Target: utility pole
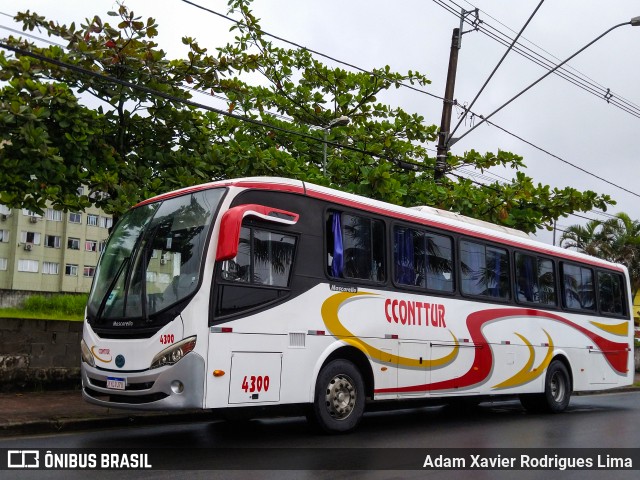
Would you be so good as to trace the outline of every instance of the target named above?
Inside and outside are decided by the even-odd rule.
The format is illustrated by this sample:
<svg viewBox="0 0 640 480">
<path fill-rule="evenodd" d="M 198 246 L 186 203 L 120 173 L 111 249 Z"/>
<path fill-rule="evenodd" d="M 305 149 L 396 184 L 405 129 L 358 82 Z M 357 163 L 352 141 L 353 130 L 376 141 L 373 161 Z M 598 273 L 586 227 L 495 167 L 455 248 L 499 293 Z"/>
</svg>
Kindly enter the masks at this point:
<svg viewBox="0 0 640 480">
<path fill-rule="evenodd" d="M 436 181 L 440 181 L 446 172 L 446 159 L 449 148 L 448 141 L 453 103 L 458 57 L 458 53 L 461 43 L 461 29 L 455 28 L 453 30 L 445 93 L 443 101 L 443 106 L 436 161 L 434 176 Z"/>
</svg>

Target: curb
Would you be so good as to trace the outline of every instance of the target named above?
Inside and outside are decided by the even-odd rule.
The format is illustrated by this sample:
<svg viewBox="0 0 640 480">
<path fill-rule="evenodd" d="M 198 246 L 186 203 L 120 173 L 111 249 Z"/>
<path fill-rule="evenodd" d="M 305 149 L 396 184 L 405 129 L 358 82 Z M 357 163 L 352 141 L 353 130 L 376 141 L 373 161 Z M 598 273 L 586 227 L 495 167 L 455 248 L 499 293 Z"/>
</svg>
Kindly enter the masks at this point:
<svg viewBox="0 0 640 480">
<path fill-rule="evenodd" d="M 198 411 L 196 412 L 172 413 L 152 413 L 137 415 L 118 416 L 110 418 L 98 417 L 76 418 L 57 418 L 11 423 L 0 426 L 0 439 L 12 436 L 74 432 L 92 429 L 102 429 L 118 427 L 159 425 L 159 423 L 170 424 L 203 421 L 212 421 L 216 418 L 207 411 Z"/>
</svg>

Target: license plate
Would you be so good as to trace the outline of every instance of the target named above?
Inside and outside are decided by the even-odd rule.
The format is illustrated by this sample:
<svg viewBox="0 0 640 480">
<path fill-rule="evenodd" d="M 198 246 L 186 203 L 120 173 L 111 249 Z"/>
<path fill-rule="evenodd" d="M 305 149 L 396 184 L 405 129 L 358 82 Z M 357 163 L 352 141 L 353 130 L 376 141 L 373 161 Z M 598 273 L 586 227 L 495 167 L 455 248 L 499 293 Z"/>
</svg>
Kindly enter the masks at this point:
<svg viewBox="0 0 640 480">
<path fill-rule="evenodd" d="M 111 389 L 124 390 L 125 390 L 126 382 L 124 378 L 120 378 L 108 377 L 107 380 L 107 388 Z"/>
</svg>

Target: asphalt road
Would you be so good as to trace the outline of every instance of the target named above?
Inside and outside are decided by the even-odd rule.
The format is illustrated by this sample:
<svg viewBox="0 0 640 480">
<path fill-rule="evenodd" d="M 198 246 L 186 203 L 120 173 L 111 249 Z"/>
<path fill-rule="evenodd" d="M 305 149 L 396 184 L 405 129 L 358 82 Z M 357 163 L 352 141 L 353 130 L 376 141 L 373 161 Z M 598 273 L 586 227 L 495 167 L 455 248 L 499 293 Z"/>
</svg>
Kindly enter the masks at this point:
<svg viewBox="0 0 640 480">
<path fill-rule="evenodd" d="M 477 411 L 466 412 L 451 408 L 429 407 L 367 414 L 356 432 L 340 436 L 319 435 L 311 431 L 303 418 L 269 419 L 233 423 L 221 421 L 115 429 L 55 435 L 7 438 L 0 440 L 0 449 L 38 449 L 43 457 L 45 451 L 100 454 L 114 448 L 137 453 L 150 452 L 149 463 L 156 464 L 153 469 L 127 472 L 127 478 L 173 478 L 178 474 L 195 478 L 248 478 L 248 469 L 252 478 L 451 478 L 473 475 L 474 480 L 488 478 L 554 478 L 597 479 L 638 478 L 640 467 L 640 392 L 574 397 L 566 413 L 555 415 L 532 415 L 525 412 L 517 401 L 482 405 Z M 461 471 L 422 469 L 428 455 L 434 462 L 444 451 L 443 459 L 465 458 L 470 467 L 470 454 L 479 454 L 483 457 L 504 459 L 525 454 L 580 458 L 585 459 L 598 452 L 605 463 L 608 456 L 627 458 L 631 455 L 635 471 L 590 469 L 586 470 L 527 470 L 511 471 L 504 469 Z M 0 471 L 0 477 L 11 478 L 84 478 L 88 475 L 101 478 L 122 478 L 122 471 L 82 472 L 71 469 L 51 471 Z"/>
</svg>

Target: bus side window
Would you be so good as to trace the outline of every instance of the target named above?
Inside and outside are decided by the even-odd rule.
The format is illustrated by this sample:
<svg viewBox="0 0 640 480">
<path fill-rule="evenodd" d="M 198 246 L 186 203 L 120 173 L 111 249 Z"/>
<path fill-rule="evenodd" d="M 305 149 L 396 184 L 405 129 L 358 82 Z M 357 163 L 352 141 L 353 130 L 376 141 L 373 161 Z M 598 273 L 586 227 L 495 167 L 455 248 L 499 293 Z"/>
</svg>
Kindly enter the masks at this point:
<svg viewBox="0 0 640 480">
<path fill-rule="evenodd" d="M 452 273 L 452 242 L 451 238 L 427 232 L 416 231 L 410 228 L 394 227 L 394 279 L 397 284 L 423 287 L 432 290 L 447 292 L 453 292 L 454 287 Z"/>
<path fill-rule="evenodd" d="M 592 311 L 595 310 L 595 295 L 593 271 L 590 268 L 564 263 L 562 265 L 564 297 L 564 306 L 569 309 L 586 310 Z"/>
<path fill-rule="evenodd" d="M 238 253 L 236 257 L 223 263 L 222 276 L 224 280 L 253 284 L 283 287 L 288 286 L 295 248 L 295 237 L 279 233 L 256 228 L 250 228 L 242 226 L 239 239 Z"/>
<path fill-rule="evenodd" d="M 598 284 L 600 307 L 601 313 L 605 313 L 619 315 L 624 315 L 625 311 L 624 288 L 623 290 L 622 276 L 618 274 L 606 272 L 598 272 Z"/>
<path fill-rule="evenodd" d="M 327 271 L 330 276 L 337 278 L 343 278 L 360 279 L 378 282 L 383 282 L 385 278 L 384 251 L 384 226 L 383 222 L 364 217 L 333 211 L 329 215 L 327 222 Z"/>
<path fill-rule="evenodd" d="M 467 241 L 460 241 L 461 282 L 462 292 L 466 294 L 508 299 L 509 295 L 509 264 L 507 250 Z"/>
<path fill-rule="evenodd" d="M 217 286 L 215 313 L 216 317 L 235 314 L 255 308 L 284 298 L 288 295 L 291 273 L 293 267 L 297 237 L 248 225 L 243 225 L 240 232 L 237 256 L 232 259 L 224 261 L 221 268 L 221 280 Z"/>
<path fill-rule="evenodd" d="M 530 255 L 515 253 L 516 267 L 516 290 L 517 300 L 521 302 L 535 303 L 547 305 L 556 305 L 556 290 L 554 268 L 553 261 Z"/>
</svg>

